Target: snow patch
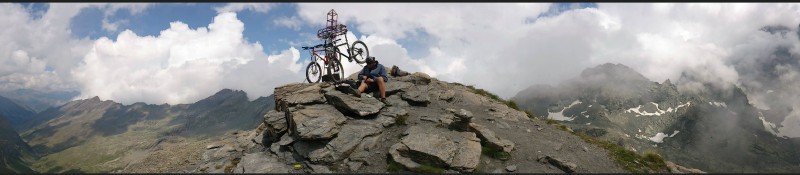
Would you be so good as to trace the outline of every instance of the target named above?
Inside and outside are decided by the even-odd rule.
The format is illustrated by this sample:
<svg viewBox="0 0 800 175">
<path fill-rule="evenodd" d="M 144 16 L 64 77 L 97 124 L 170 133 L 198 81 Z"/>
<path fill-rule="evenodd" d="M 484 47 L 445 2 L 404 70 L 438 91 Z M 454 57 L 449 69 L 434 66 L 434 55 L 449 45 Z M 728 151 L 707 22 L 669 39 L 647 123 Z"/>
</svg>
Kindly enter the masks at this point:
<svg viewBox="0 0 800 175">
<path fill-rule="evenodd" d="M 660 132 L 655 135 L 655 136 L 648 138 L 650 140 L 657 143 L 663 143 L 663 139 L 667 137 L 672 137 L 676 135 L 679 131 L 675 130 L 677 131 L 672 132 L 674 133 L 670 135 L 665 134 Z"/>
<path fill-rule="evenodd" d="M 570 121 L 574 120 L 575 117 L 567 117 L 563 115 L 563 111 L 573 106 L 574 105 L 582 103 L 578 100 L 576 100 L 568 106 L 562 109 L 561 111 L 557 112 L 548 112 L 548 119 L 550 119 L 560 121 Z"/>
<path fill-rule="evenodd" d="M 727 106 L 725 102 L 718 102 L 714 101 L 712 102 L 708 102 L 710 106 L 711 105 L 719 107 L 723 107 L 727 108 Z"/>
<path fill-rule="evenodd" d="M 778 135 L 780 134 L 775 131 L 777 128 L 775 124 L 770 122 L 766 121 L 764 115 L 763 117 L 763 113 L 759 112 L 759 116 L 758 118 L 762 121 L 763 127 L 764 125 L 765 130 L 773 134 L 773 135 L 780 136 Z"/>
<path fill-rule="evenodd" d="M 586 123 L 586 125 L 591 125 L 591 123 Z"/>
<path fill-rule="evenodd" d="M 683 107 L 689 106 L 692 102 L 688 102 L 684 104 L 679 105 L 675 108 L 669 107 L 668 109 L 664 110 L 660 109 L 659 105 L 657 103 L 651 102 L 649 102 L 656 106 L 657 111 L 652 113 L 640 111 L 641 106 L 643 105 L 640 105 L 634 108 L 630 108 L 630 109 L 624 111 L 624 113 L 633 113 L 638 114 L 634 117 L 645 116 L 659 116 L 670 112 L 674 112 Z"/>
</svg>

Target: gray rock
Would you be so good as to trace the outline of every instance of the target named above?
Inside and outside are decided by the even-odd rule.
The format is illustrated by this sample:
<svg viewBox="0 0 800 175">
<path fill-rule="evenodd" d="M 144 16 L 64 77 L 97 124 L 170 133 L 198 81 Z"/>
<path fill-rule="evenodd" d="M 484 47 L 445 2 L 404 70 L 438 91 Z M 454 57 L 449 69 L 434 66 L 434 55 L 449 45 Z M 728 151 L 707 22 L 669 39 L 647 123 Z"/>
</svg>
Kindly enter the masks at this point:
<svg viewBox="0 0 800 175">
<path fill-rule="evenodd" d="M 361 166 L 362 168 L 363 162 L 351 161 L 346 163 L 348 167 L 350 170 L 351 171 L 357 171 Z"/>
<path fill-rule="evenodd" d="M 347 119 L 338 111 L 333 107 L 329 105 L 312 105 L 299 110 L 293 111 L 291 112 L 291 116 L 293 127 L 296 131 L 297 139 L 304 140 L 316 140 L 333 138 L 338 132 L 339 134 L 340 127 Z"/>
<path fill-rule="evenodd" d="M 202 157 L 205 162 L 209 162 L 223 159 L 231 155 L 230 151 L 231 152 L 235 151 L 235 148 L 231 146 L 227 145 L 225 145 L 220 148 L 212 149 L 206 151 L 202 156 Z"/>
<path fill-rule="evenodd" d="M 234 169 L 234 173 L 288 173 L 290 168 L 275 158 L 267 155 L 261 152 L 257 152 L 259 153 L 246 154 L 242 157 L 236 168 Z"/>
<path fill-rule="evenodd" d="M 310 167 L 312 172 L 310 173 L 333 173 L 327 166 L 311 164 L 309 164 L 309 168 Z"/>
<path fill-rule="evenodd" d="M 355 150 L 355 149 L 362 141 L 365 137 L 380 134 L 383 128 L 381 124 L 372 121 L 364 120 L 353 120 L 343 126 L 341 132 L 322 149 L 316 150 L 310 153 L 309 156 L 310 161 L 314 163 L 330 163 L 342 160 Z"/>
<path fill-rule="evenodd" d="M 299 91 L 304 89 L 312 85 L 313 84 L 303 83 L 293 83 L 289 84 L 277 87 L 274 89 L 274 93 L 276 108 L 277 111 L 284 111 L 280 104 L 285 102 L 285 98 L 289 96 L 293 92 Z"/>
<path fill-rule="evenodd" d="M 313 104 L 318 104 L 326 102 L 322 94 L 318 92 L 307 92 L 305 93 L 300 93 L 292 94 L 286 97 L 285 100 L 287 104 L 291 107 L 291 106 Z M 314 87 L 319 87 L 317 86 L 311 86 Z"/>
<path fill-rule="evenodd" d="M 381 115 L 383 115 L 391 117 L 395 117 L 403 115 L 408 115 L 408 113 L 405 109 L 398 107 L 392 106 L 390 107 L 389 107 L 381 109 L 380 114 Z"/>
<path fill-rule="evenodd" d="M 381 124 L 385 127 L 393 126 L 396 122 L 396 118 L 399 116 L 403 116 L 408 115 L 408 112 L 404 109 L 394 106 L 389 107 L 383 108 L 379 114 L 379 116 L 374 119 L 377 122 Z"/>
<path fill-rule="evenodd" d="M 570 162 L 560 159 L 549 156 L 545 156 L 544 159 L 546 162 L 558 168 L 567 173 L 574 173 L 577 169 L 576 170 L 577 166 L 575 163 Z"/>
<path fill-rule="evenodd" d="M 522 120 L 522 121 L 529 120 L 524 112 L 520 111 L 510 108 L 507 106 L 498 102 L 494 102 L 489 106 L 491 106 L 488 111 L 488 114 L 492 117 L 516 122 Z"/>
<path fill-rule="evenodd" d="M 420 86 L 416 86 L 405 92 L 401 95 L 401 99 L 406 100 L 410 105 L 417 106 L 426 106 L 430 103 L 430 99 L 426 89 L 420 87 Z"/>
<path fill-rule="evenodd" d="M 417 85 L 426 85 L 430 83 L 431 81 L 431 77 L 428 75 L 424 73 L 419 72 L 415 72 L 410 75 L 406 76 L 399 77 L 395 78 L 396 80 L 401 81 L 410 82 Z"/>
<path fill-rule="evenodd" d="M 378 113 L 385 105 L 377 99 L 364 96 L 360 98 L 356 97 L 336 91 L 331 91 L 324 94 L 330 104 L 333 105 L 347 113 L 347 112 L 355 114 L 362 117 Z"/>
<path fill-rule="evenodd" d="M 374 119 L 375 121 L 379 123 L 384 127 L 389 127 L 394 125 L 395 123 L 396 125 L 396 118 L 392 117 L 384 116 L 385 115 L 380 115 Z"/>
<path fill-rule="evenodd" d="M 265 126 L 262 137 L 262 145 L 269 145 L 274 142 L 278 140 L 280 136 L 286 133 L 287 129 L 286 116 L 284 112 L 279 112 L 274 110 L 270 110 L 264 115 L 264 119 L 263 123 Z"/>
<path fill-rule="evenodd" d="M 497 174 L 504 173 L 506 172 L 502 169 L 494 169 L 496 170 L 492 171 L 492 173 Z"/>
<path fill-rule="evenodd" d="M 694 174 L 707 173 L 703 171 L 698 169 L 691 168 L 687 168 L 680 165 L 678 165 L 673 162 L 669 161 L 665 161 L 667 167 L 671 174 L 672 173 L 680 174 L 685 173 L 692 173 Z"/>
<path fill-rule="evenodd" d="M 494 132 L 490 130 L 486 127 L 476 123 L 469 123 L 470 128 L 474 131 L 480 139 L 486 143 L 487 143 L 487 146 L 493 147 L 493 148 L 502 150 L 509 153 L 512 151 L 515 145 L 512 141 L 505 139 L 496 136 Z"/>
<path fill-rule="evenodd" d="M 387 96 L 386 99 L 387 102 L 393 106 L 391 107 L 406 107 L 410 106 L 407 102 L 402 99 L 401 99 L 400 95 L 395 95 L 391 96 Z"/>
<path fill-rule="evenodd" d="M 295 141 L 293 137 L 292 137 L 288 134 L 284 134 L 281 138 L 279 142 L 278 141 L 278 145 L 282 146 L 286 146 L 294 142 Z"/>
<path fill-rule="evenodd" d="M 399 81 L 390 81 L 385 84 L 386 91 L 386 95 L 389 96 L 405 90 L 415 85 L 409 82 Z"/>
<path fill-rule="evenodd" d="M 463 172 L 472 172 L 479 163 L 480 154 L 481 154 L 480 140 L 476 137 L 474 133 L 450 131 L 443 132 L 439 131 L 432 131 L 429 129 L 418 126 L 412 126 L 404 133 L 407 135 L 402 138 L 401 142 L 394 145 L 390 148 L 390 153 L 395 161 L 409 168 L 417 167 L 421 164 L 428 164 L 451 168 Z"/>
<path fill-rule="evenodd" d="M 453 100 L 455 96 L 455 91 L 449 89 L 440 93 L 438 97 L 439 97 L 440 100 L 447 101 L 449 102 Z"/>
<path fill-rule="evenodd" d="M 349 160 L 356 161 L 360 161 L 365 163 L 365 165 L 369 165 L 371 164 L 369 159 L 373 157 L 372 152 L 380 154 L 379 153 L 381 152 L 376 147 L 378 143 L 378 140 L 380 140 L 382 134 L 377 134 L 379 135 L 365 137 L 360 144 L 356 148 L 353 152 L 349 157 Z"/>
<path fill-rule="evenodd" d="M 466 131 L 470 128 L 470 124 L 473 117 L 473 115 L 471 112 L 464 109 L 456 110 L 448 108 L 447 111 L 455 115 L 451 124 L 449 124 L 450 127 L 459 131 Z"/>
<path fill-rule="evenodd" d="M 223 145 L 216 143 L 212 143 L 214 144 L 210 144 L 206 146 L 206 149 L 214 149 L 219 148 Z"/>
<path fill-rule="evenodd" d="M 517 170 L 517 166 L 515 165 L 509 165 L 511 166 L 507 166 L 506 169 L 505 167 L 506 171 L 511 172 L 515 172 Z"/>
</svg>

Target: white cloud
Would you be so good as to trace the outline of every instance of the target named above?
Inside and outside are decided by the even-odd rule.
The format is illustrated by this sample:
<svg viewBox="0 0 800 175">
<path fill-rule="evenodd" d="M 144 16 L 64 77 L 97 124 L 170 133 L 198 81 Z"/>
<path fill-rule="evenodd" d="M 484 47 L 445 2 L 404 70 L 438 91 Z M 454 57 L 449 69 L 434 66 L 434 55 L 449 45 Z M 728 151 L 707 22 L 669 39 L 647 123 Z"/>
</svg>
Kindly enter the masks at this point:
<svg viewBox="0 0 800 175">
<path fill-rule="evenodd" d="M 273 20 L 273 22 L 275 25 L 282 26 L 292 29 L 296 31 L 299 31 L 302 24 L 302 21 L 297 16 L 294 16 L 290 17 L 280 17 Z"/>
<path fill-rule="evenodd" d="M 778 24 L 795 27 L 800 21 L 796 14 L 799 10 L 797 4 L 598 4 L 599 8 L 575 9 L 553 16 L 540 18 L 534 23 L 526 23 L 548 9 L 549 4 L 350 4 L 344 3 L 326 4 L 306 3 L 298 5 L 298 15 L 308 23 L 320 28 L 324 25 L 326 13 L 332 8 L 337 10 L 340 22 L 369 36 L 394 41 L 422 35 L 413 35 L 422 32 L 434 40 L 428 44 L 428 55 L 417 58 L 409 58 L 410 62 L 415 62 L 416 70 L 425 72 L 444 80 L 475 84 L 506 98 L 531 85 L 541 83 L 553 84 L 578 75 L 584 68 L 608 62 L 618 62 L 632 67 L 654 81 L 676 80 L 684 70 L 703 70 L 699 79 L 715 81 L 722 85 L 739 81 L 738 74 L 729 63 L 744 43 L 750 42 L 761 26 Z M 373 52 L 379 57 L 384 54 L 404 54 L 400 52 L 387 53 Z M 406 48 L 400 44 L 395 48 Z"/>
<path fill-rule="evenodd" d="M 159 36 L 139 36 L 129 30 L 124 31 L 118 35 L 116 41 L 103 37 L 94 42 L 92 49 L 85 55 L 84 63 L 75 69 L 73 74 L 81 86 L 81 98 L 98 96 L 102 99 L 110 99 L 126 104 L 137 102 L 154 103 L 191 103 L 211 95 L 223 88 L 240 89 L 246 91 L 251 100 L 257 97 L 270 95 L 274 87 L 291 82 L 300 82 L 304 76 L 300 72 L 300 65 L 295 62 L 299 59 L 299 52 L 294 48 L 290 48 L 277 55 L 264 55 L 262 46 L 258 43 L 248 43 L 243 36 L 244 24 L 236 18 L 236 13 L 222 13 L 215 17 L 212 23 L 205 27 L 190 29 L 185 23 L 173 22 L 168 29 L 161 31 Z"/>
<path fill-rule="evenodd" d="M 215 9 L 218 13 L 233 12 L 237 12 L 245 10 L 251 10 L 256 12 L 265 13 L 266 13 L 274 7 L 274 4 L 266 3 L 229 3 L 224 6 L 215 8 Z"/>
</svg>

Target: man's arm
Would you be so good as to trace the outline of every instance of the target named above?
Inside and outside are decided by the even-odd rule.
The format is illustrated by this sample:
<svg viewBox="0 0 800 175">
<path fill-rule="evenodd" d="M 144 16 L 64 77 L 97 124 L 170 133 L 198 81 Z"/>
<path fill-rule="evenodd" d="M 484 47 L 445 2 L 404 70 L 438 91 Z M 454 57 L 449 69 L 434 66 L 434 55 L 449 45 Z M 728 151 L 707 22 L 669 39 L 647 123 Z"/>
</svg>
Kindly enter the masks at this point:
<svg viewBox="0 0 800 175">
<path fill-rule="evenodd" d="M 388 80 L 388 76 L 386 72 L 385 67 L 383 65 L 379 65 L 379 75 L 383 77 L 384 79 L 384 81 L 387 81 Z"/>
<path fill-rule="evenodd" d="M 360 81 L 364 80 L 363 76 L 365 76 L 364 71 L 365 73 L 364 68 L 362 68 L 362 69 L 357 76 L 357 79 Z"/>
</svg>

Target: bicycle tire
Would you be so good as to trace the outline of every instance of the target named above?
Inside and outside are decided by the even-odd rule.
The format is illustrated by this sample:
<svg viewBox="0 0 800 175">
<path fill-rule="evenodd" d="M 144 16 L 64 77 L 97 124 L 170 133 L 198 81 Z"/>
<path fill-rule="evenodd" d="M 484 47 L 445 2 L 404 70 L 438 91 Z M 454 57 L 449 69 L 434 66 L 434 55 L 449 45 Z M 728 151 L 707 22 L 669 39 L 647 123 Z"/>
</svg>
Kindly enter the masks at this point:
<svg viewBox="0 0 800 175">
<path fill-rule="evenodd" d="M 361 64 L 365 63 L 367 57 L 368 59 L 369 55 L 369 51 L 365 43 L 361 41 L 355 41 L 351 47 L 350 48 L 349 53 L 350 58 L 354 59 L 357 63 Z M 359 47 L 363 47 L 364 48 L 359 48 Z"/>
<path fill-rule="evenodd" d="M 309 83 L 315 83 L 319 82 L 322 76 L 322 70 L 320 65 L 316 62 L 311 62 L 307 67 L 306 74 L 306 78 Z M 314 74 L 313 70 L 316 70 L 316 74 L 317 74 L 316 78 L 314 78 L 310 77 L 310 73 L 313 74 Z M 311 80 L 314 79 L 313 81 Z"/>
<path fill-rule="evenodd" d="M 344 74 L 344 69 L 342 64 L 340 60 L 336 58 L 332 58 L 331 63 L 334 64 L 334 72 L 332 73 L 338 73 L 339 76 L 337 78 L 339 79 L 336 81 L 343 80 L 345 75 Z"/>
</svg>

